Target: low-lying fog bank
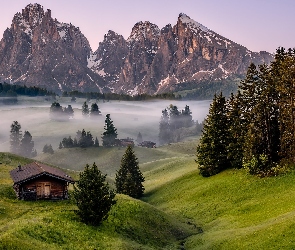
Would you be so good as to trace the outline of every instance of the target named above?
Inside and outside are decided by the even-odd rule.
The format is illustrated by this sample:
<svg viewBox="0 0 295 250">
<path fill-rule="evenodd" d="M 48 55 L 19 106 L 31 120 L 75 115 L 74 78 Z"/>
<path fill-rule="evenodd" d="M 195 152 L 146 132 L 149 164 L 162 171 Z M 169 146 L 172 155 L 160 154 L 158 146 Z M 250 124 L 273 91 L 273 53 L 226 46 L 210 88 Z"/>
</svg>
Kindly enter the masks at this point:
<svg viewBox="0 0 295 250">
<path fill-rule="evenodd" d="M 118 132 L 118 138 L 123 138 L 130 137 L 136 139 L 139 132 L 143 135 L 143 140 L 150 140 L 158 143 L 159 123 L 162 114 L 162 110 L 166 108 L 171 104 L 177 106 L 180 111 L 185 108 L 185 104 L 189 106 L 192 113 L 193 120 L 201 122 L 207 115 L 211 101 L 186 101 L 164 100 L 142 101 L 114 101 L 104 102 L 100 100 L 97 103 L 102 115 L 95 119 L 82 117 L 82 104 L 86 100 L 77 98 L 76 102 L 72 103 L 70 98 L 58 98 L 56 101 L 60 103 L 62 107 L 72 106 L 74 111 L 74 118 L 66 121 L 55 121 L 50 119 L 49 114 L 50 107 L 53 101 L 45 101 L 44 97 L 30 98 L 21 97 L 16 105 L 8 105 L 0 104 L 0 112 L 1 116 L 0 127 L 0 151 L 4 152 L 9 151 L 10 145 L 9 141 L 10 127 L 13 121 L 18 121 L 21 125 L 23 134 L 25 130 L 30 131 L 38 153 L 41 153 L 45 144 L 51 144 L 54 150 L 58 148 L 59 142 L 65 137 L 71 136 L 74 138 L 78 130 L 84 129 L 91 132 L 94 138 L 97 137 L 101 145 L 101 135 L 104 130 L 105 115 L 109 113 Z M 96 100 L 91 100 L 88 104 L 90 109 L 92 103 Z"/>
</svg>

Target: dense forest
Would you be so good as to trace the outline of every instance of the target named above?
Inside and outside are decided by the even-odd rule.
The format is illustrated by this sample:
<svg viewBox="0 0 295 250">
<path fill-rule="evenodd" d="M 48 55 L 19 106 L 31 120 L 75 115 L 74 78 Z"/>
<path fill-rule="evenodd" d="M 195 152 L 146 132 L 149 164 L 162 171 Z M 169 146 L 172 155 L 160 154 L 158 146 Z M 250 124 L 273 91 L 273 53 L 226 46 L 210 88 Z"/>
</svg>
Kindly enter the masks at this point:
<svg viewBox="0 0 295 250">
<path fill-rule="evenodd" d="M 248 69 L 245 79 L 240 82 L 239 90 L 236 95 L 232 94 L 228 100 L 221 94 L 215 96 L 209 110 L 209 114 L 205 121 L 203 132 L 197 151 L 197 161 L 200 165 L 200 173 L 204 176 L 210 176 L 218 173 L 227 168 L 239 168 L 244 167 L 252 174 L 263 176 L 275 175 L 289 168 L 294 165 L 295 155 L 295 49 L 286 50 L 280 47 L 276 52 L 275 59 L 270 65 L 257 65 L 251 64 Z"/>
</svg>

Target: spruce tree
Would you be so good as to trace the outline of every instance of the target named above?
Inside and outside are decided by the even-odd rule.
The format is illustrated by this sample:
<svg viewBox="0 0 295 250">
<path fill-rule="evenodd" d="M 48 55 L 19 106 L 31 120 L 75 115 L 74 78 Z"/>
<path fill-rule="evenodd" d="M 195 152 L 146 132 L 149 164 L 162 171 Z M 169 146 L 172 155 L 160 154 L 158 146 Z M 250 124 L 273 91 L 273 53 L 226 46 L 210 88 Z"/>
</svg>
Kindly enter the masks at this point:
<svg viewBox="0 0 295 250">
<path fill-rule="evenodd" d="M 160 145 L 167 144 L 165 143 L 170 143 L 172 140 L 172 133 L 170 128 L 169 119 L 169 115 L 167 109 L 163 109 L 165 110 L 162 110 L 162 114 L 161 119 L 159 125 L 159 141 Z"/>
<path fill-rule="evenodd" d="M 231 167 L 237 168 L 241 168 L 242 166 L 243 155 L 244 151 L 244 147 L 245 133 L 247 129 L 245 126 L 245 122 L 244 118 L 242 114 L 242 107 L 241 109 L 242 103 L 241 94 L 239 91 L 235 97 L 232 93 L 229 99 L 227 105 L 228 125 L 228 129 L 229 143 L 227 147 L 228 155 L 228 159 L 230 163 Z"/>
<path fill-rule="evenodd" d="M 74 116 L 74 111 L 71 105 L 67 105 L 69 106 L 64 109 L 65 116 L 67 116 L 69 118 L 73 118 Z"/>
<path fill-rule="evenodd" d="M 271 72 L 269 66 L 265 65 L 260 65 L 257 69 L 248 71 L 243 85 L 242 100 L 243 98 L 242 116 L 246 118 L 246 124 L 245 129 L 246 131 L 244 143 L 244 163 L 248 164 L 253 158 L 257 160 L 265 157 L 269 163 L 267 167 L 271 168 L 272 162 L 278 161 L 279 142 L 278 107 L 278 96 L 275 90 L 275 85 L 271 77 Z M 268 170 L 263 168 L 267 165 L 263 164 L 262 169 L 257 169 L 258 173 L 260 171 L 264 172 Z"/>
<path fill-rule="evenodd" d="M 29 131 L 25 131 L 23 137 L 21 141 L 20 148 L 20 155 L 24 156 L 25 157 L 33 157 L 34 153 L 34 141 L 32 141 L 32 137 Z"/>
<path fill-rule="evenodd" d="M 100 115 L 101 113 L 101 111 L 100 111 L 98 106 L 97 103 L 93 103 L 91 106 L 90 115 L 92 117 L 96 117 Z"/>
<path fill-rule="evenodd" d="M 295 162 L 295 75 L 294 71 L 295 65 L 295 54 L 294 50 L 290 49 L 287 51 L 283 48 L 279 48 L 276 53 L 274 62 L 271 63 L 272 69 L 271 68 L 272 77 L 276 85 L 276 89 L 279 96 L 279 100 L 278 104 L 279 108 L 279 118 L 280 140 L 280 156 L 288 161 Z"/>
<path fill-rule="evenodd" d="M 139 132 L 137 136 L 136 142 L 139 144 L 143 142 L 142 134 Z"/>
<path fill-rule="evenodd" d="M 193 126 L 194 123 L 192 117 L 192 113 L 188 105 L 186 105 L 184 110 L 182 110 L 181 117 L 181 119 L 182 127 L 186 127 L 187 128 Z"/>
<path fill-rule="evenodd" d="M 110 114 L 107 114 L 106 116 L 104 130 L 106 131 L 104 132 L 103 133 L 102 139 L 103 143 L 103 146 L 107 147 L 114 146 L 116 141 L 117 135 L 117 130 L 113 124 L 113 122 L 110 117 Z"/>
<path fill-rule="evenodd" d="M 76 212 L 81 219 L 84 223 L 96 226 L 100 224 L 103 220 L 107 219 L 111 207 L 117 202 L 114 200 L 115 194 L 113 191 L 109 189 L 109 185 L 105 180 L 107 175 L 103 175 L 94 162 L 92 167 L 87 164 L 83 172 L 79 174 L 79 179 L 74 186 L 73 196 L 76 202 L 78 209 Z"/>
<path fill-rule="evenodd" d="M 144 182 L 144 178 L 139 168 L 139 165 L 138 160 L 131 146 L 128 146 L 121 160 L 121 164 L 120 168 L 117 172 L 115 180 L 116 189 L 117 193 L 125 194 L 130 196 L 134 198 L 139 198 L 143 195 L 144 191 L 144 187 L 142 183 Z"/>
<path fill-rule="evenodd" d="M 11 124 L 10 137 L 10 152 L 16 154 L 18 154 L 22 136 L 21 127 L 21 125 L 16 121 L 15 121 Z"/>
<path fill-rule="evenodd" d="M 53 102 L 50 108 L 50 118 L 56 120 L 60 120 L 65 118 L 63 109 L 59 102 Z"/>
<path fill-rule="evenodd" d="M 201 136 L 200 142 L 197 148 L 197 163 L 199 164 L 200 174 L 205 177 L 212 176 L 231 166 L 227 158 L 228 136 L 228 129 L 227 110 L 225 97 L 223 97 L 221 92 L 220 96 L 215 95 L 212 104 L 210 105 L 209 114 L 205 120 L 202 137 Z"/>
<path fill-rule="evenodd" d="M 89 108 L 87 103 L 85 102 L 87 101 L 85 101 L 82 106 L 82 115 L 85 117 L 89 115 Z"/>
<path fill-rule="evenodd" d="M 48 144 L 44 145 L 42 152 L 45 153 L 54 154 L 54 151 L 51 144 L 47 145 Z"/>
<path fill-rule="evenodd" d="M 99 147 L 99 142 L 97 137 L 96 137 L 94 142 L 94 146 L 97 147 Z"/>
</svg>

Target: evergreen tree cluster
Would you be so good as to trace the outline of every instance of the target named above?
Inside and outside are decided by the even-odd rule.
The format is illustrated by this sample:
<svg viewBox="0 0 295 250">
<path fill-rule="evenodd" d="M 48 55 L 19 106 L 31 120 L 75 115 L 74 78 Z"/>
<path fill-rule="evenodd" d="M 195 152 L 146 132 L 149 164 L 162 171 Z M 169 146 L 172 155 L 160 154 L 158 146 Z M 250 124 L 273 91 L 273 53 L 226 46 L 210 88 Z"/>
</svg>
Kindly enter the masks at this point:
<svg viewBox="0 0 295 250">
<path fill-rule="evenodd" d="M 68 105 L 68 106 L 64 108 L 57 102 L 53 102 L 50 108 L 50 118 L 54 120 L 67 120 L 74 117 L 74 111 L 71 105 Z"/>
<path fill-rule="evenodd" d="M 92 225 L 99 225 L 102 221 L 106 219 L 111 208 L 116 203 L 114 190 L 110 190 L 108 183 L 106 181 L 106 175 L 103 175 L 96 165 L 95 162 L 92 167 L 87 164 L 79 179 L 74 186 L 73 196 L 78 208 L 76 212 L 83 222 Z M 128 146 L 121 160 L 121 164 L 120 168 L 117 172 L 115 180 L 116 190 L 117 193 L 128 195 L 134 198 L 140 198 L 144 192 L 144 185 L 143 187 L 144 178 L 139 168 L 138 161 L 131 146 Z"/>
<path fill-rule="evenodd" d="M 63 148 L 82 147 L 82 148 L 93 147 L 93 146 L 97 147 L 99 146 L 99 142 L 97 138 L 94 140 L 92 135 L 90 131 L 86 132 L 83 128 L 82 131 L 78 130 L 74 139 L 73 140 L 71 136 L 63 138 L 59 145 L 59 149 Z"/>
<path fill-rule="evenodd" d="M 97 117 L 101 115 L 101 111 L 100 111 L 98 106 L 97 103 L 92 103 L 90 110 L 89 107 L 86 101 L 85 101 L 82 106 L 82 115 L 85 117 L 91 116 L 89 117 L 93 118 Z"/>
<path fill-rule="evenodd" d="M 162 115 L 160 120 L 159 129 L 159 141 L 161 145 L 164 144 L 179 141 L 180 139 L 180 130 L 178 129 L 192 127 L 194 124 L 189 106 L 186 105 L 184 110 L 180 111 L 178 110 L 177 106 L 171 105 L 167 108 L 163 110 L 162 111 Z"/>
<path fill-rule="evenodd" d="M 29 158 L 37 156 L 37 152 L 34 148 L 34 142 L 31 135 L 29 131 L 25 131 L 23 135 L 22 136 L 21 125 L 16 121 L 15 121 L 11 124 L 10 137 L 10 152 L 16 154 Z"/>
<path fill-rule="evenodd" d="M 211 176 L 227 168 L 233 167 L 238 168 L 245 167 L 252 174 L 263 176 L 276 175 L 284 165 L 294 164 L 295 158 L 295 69 L 295 50 L 290 49 L 287 51 L 283 48 L 279 48 L 276 53 L 274 61 L 269 65 L 262 64 L 258 66 L 251 64 L 248 69 L 245 79 L 241 81 L 238 93 L 232 96 L 226 101 L 222 94 L 215 96 L 209 110 L 209 114 L 205 121 L 202 138 L 197 149 L 198 162 L 200 166 L 200 173 L 204 176 Z"/>
<path fill-rule="evenodd" d="M 47 143 L 46 145 L 44 145 L 42 152 L 45 153 L 54 154 L 54 151 L 51 144 L 48 145 Z"/>
</svg>

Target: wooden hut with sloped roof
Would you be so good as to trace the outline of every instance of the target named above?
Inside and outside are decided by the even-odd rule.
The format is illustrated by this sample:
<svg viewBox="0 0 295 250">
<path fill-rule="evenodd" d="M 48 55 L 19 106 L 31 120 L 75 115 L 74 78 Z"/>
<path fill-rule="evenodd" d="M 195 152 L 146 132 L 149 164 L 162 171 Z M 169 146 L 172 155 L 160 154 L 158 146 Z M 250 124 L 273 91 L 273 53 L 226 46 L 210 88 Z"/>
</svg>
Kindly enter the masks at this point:
<svg viewBox="0 0 295 250">
<path fill-rule="evenodd" d="M 18 168 L 14 169 L 10 171 L 11 178 L 12 178 L 14 183 L 13 187 L 17 195 L 18 199 L 27 200 L 50 199 L 54 200 L 57 199 L 68 199 L 68 187 L 70 183 L 74 184 L 74 180 L 68 175 L 61 170 L 41 163 L 34 162 L 23 166 L 18 165 Z"/>
</svg>

